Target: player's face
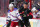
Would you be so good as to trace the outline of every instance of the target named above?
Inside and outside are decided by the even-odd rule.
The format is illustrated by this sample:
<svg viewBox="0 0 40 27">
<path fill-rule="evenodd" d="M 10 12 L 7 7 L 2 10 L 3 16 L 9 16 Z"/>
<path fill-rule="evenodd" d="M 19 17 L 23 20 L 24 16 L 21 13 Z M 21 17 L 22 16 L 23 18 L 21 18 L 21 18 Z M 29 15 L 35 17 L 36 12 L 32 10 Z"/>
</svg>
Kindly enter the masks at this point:
<svg viewBox="0 0 40 27">
<path fill-rule="evenodd" d="M 25 4 L 24 5 L 23 3 L 23 7 L 26 8 L 29 6 Z"/>
<path fill-rule="evenodd" d="M 9 10 L 13 10 L 13 7 L 10 7 Z"/>
</svg>

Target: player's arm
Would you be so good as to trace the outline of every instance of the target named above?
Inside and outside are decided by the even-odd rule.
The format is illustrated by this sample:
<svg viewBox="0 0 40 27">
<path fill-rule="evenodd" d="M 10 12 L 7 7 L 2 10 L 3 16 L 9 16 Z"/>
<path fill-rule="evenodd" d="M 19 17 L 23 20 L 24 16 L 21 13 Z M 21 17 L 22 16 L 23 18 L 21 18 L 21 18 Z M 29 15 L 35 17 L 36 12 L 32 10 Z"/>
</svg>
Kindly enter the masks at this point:
<svg viewBox="0 0 40 27">
<path fill-rule="evenodd" d="M 10 13 L 7 13 L 7 15 L 8 15 L 6 20 L 7 22 L 5 23 L 9 24 L 11 22 L 11 18 Z M 7 24 L 7 26 L 8 26 L 8 25 Z"/>
<path fill-rule="evenodd" d="M 22 19 L 20 15 L 18 10 L 16 10 L 16 15 L 18 18 L 18 19 L 22 20 Z"/>
<path fill-rule="evenodd" d="M 29 13 L 28 12 L 29 16 L 27 17 L 32 18 L 33 18 L 33 14 L 32 14 L 31 10 L 28 11 Z"/>
<path fill-rule="evenodd" d="M 7 19 L 8 23 L 11 19 L 10 13 L 6 14 L 8 15 Z"/>
<path fill-rule="evenodd" d="M 11 18 L 10 13 L 8 13 L 8 18 Z"/>
</svg>

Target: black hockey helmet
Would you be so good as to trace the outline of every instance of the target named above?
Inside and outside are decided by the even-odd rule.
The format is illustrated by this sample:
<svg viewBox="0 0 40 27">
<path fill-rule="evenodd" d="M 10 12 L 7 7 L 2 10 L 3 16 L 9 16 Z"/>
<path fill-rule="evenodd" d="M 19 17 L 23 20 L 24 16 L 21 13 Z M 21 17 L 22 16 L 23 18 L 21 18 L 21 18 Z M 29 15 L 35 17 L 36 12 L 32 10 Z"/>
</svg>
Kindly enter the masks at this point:
<svg viewBox="0 0 40 27">
<path fill-rule="evenodd" d="M 24 4 L 28 5 L 28 2 L 24 2 Z"/>
</svg>

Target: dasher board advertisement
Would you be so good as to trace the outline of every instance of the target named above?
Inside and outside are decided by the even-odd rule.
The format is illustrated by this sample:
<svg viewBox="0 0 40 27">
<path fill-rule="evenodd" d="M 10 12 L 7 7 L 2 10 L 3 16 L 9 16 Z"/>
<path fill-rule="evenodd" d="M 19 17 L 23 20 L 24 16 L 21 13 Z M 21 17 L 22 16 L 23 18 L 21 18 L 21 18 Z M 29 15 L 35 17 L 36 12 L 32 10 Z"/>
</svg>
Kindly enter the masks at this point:
<svg viewBox="0 0 40 27">
<path fill-rule="evenodd" d="M 0 27 L 6 27 L 6 17 L 0 17 Z"/>
</svg>

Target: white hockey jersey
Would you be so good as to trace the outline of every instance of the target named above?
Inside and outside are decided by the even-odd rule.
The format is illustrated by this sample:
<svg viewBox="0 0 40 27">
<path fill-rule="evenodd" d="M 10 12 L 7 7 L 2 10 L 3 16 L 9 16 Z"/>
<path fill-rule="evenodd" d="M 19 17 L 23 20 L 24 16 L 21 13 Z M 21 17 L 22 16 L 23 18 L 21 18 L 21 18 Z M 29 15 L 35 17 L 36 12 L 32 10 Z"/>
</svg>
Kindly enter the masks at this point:
<svg viewBox="0 0 40 27">
<path fill-rule="evenodd" d="M 9 17 L 12 21 L 17 22 L 18 22 L 19 19 L 21 19 L 20 15 L 17 9 L 14 9 L 11 13 L 10 9 L 8 13 L 8 19 Z"/>
<path fill-rule="evenodd" d="M 34 19 L 35 18 L 40 17 L 40 11 L 35 14 L 33 14 Z"/>
</svg>

